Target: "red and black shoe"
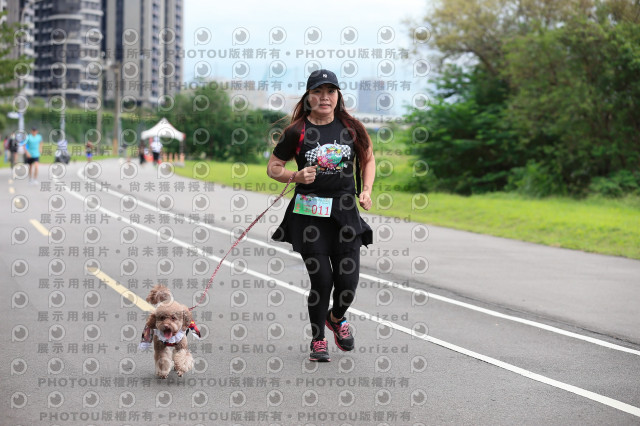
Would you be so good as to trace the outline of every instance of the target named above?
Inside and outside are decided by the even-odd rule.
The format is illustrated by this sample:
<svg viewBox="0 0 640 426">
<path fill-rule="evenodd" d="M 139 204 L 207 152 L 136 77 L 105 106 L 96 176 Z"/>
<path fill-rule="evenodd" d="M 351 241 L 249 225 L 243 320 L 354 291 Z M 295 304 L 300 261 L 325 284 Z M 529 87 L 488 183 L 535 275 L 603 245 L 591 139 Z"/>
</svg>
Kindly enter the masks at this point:
<svg viewBox="0 0 640 426">
<path fill-rule="evenodd" d="M 330 358 L 328 352 L 328 343 L 325 337 L 321 340 L 312 340 L 310 347 L 311 352 L 309 358 L 310 361 L 321 362 L 329 362 Z"/>
<path fill-rule="evenodd" d="M 335 342 L 339 349 L 343 351 L 350 351 L 354 349 L 354 339 L 350 330 L 349 324 L 346 319 L 347 318 L 343 318 L 338 322 L 336 323 L 331 320 L 331 309 L 327 315 L 326 321 L 326 325 L 334 334 Z"/>
</svg>

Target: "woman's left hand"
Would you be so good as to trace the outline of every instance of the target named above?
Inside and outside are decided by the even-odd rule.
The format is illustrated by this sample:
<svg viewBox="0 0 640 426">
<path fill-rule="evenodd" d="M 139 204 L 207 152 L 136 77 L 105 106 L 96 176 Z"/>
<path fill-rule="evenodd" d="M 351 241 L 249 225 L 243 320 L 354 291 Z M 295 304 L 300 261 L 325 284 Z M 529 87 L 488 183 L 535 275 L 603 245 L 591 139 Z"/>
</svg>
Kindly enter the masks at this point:
<svg viewBox="0 0 640 426">
<path fill-rule="evenodd" d="M 367 191 L 362 191 L 359 197 L 359 203 L 361 207 L 368 211 L 371 207 L 372 205 L 372 201 L 370 197 L 370 193 Z"/>
</svg>

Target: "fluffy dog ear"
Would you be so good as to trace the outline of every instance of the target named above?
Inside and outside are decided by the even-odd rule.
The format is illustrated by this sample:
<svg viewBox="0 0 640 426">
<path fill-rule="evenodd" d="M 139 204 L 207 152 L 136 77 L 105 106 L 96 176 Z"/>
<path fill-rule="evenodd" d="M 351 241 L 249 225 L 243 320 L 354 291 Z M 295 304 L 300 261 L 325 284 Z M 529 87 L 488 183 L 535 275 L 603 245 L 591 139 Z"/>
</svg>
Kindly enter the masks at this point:
<svg viewBox="0 0 640 426">
<path fill-rule="evenodd" d="M 149 315 L 146 322 L 145 327 L 147 327 L 151 329 L 155 329 L 156 327 L 156 317 L 155 312 Z"/>
<path fill-rule="evenodd" d="M 170 291 L 166 286 L 160 285 L 155 285 L 150 291 L 146 299 L 146 301 L 154 305 L 167 301 L 168 302 L 172 301 L 173 297 Z"/>
<path fill-rule="evenodd" d="M 190 310 L 187 309 L 183 311 L 183 326 L 186 330 L 188 328 L 190 324 L 193 319 L 192 314 Z"/>
<path fill-rule="evenodd" d="M 147 297 L 146 296 L 146 301 L 154 305 L 158 303 L 157 296 L 158 290 L 158 286 L 154 286 L 150 291 Z"/>
</svg>

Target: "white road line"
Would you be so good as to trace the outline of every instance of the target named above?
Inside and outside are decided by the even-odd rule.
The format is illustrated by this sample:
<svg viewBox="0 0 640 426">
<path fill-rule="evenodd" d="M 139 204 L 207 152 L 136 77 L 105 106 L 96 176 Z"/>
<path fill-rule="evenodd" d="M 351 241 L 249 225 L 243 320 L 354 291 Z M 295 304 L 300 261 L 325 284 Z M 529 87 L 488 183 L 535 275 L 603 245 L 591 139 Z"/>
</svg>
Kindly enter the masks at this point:
<svg viewBox="0 0 640 426">
<path fill-rule="evenodd" d="M 499 318 L 527 325 L 565 336 L 570 337 L 611 349 L 640 356 L 640 351 L 629 348 L 598 339 L 565 330 L 537 322 L 509 315 L 445 297 L 431 293 L 422 291 L 428 294 L 428 297 L 475 311 Z M 359 274 L 363 278 L 379 282 L 389 286 L 413 293 L 421 291 L 369 275 L 365 274 Z"/>
<path fill-rule="evenodd" d="M 558 381 L 547 377 L 482 354 L 472 351 L 439 339 L 422 334 L 403 326 L 390 322 L 356 309 L 350 308 L 349 311 L 356 315 L 363 316 L 370 320 L 387 326 L 415 337 L 470 357 L 480 360 L 530 379 L 564 390 L 636 416 L 640 418 L 640 408 L 563 382 Z"/>
<path fill-rule="evenodd" d="M 517 317 L 481 307 L 422 290 L 388 281 L 368 274 L 360 273 L 360 277 L 370 281 L 374 281 L 386 286 L 395 288 L 412 293 L 426 294 L 430 298 L 488 315 L 506 320 L 515 322 L 576 339 L 597 345 L 610 349 L 628 353 L 635 355 L 640 356 L 640 351 L 595 338 L 568 331 L 542 323 Z M 288 256 L 301 259 L 299 254 L 283 248 L 246 236 L 244 241 L 277 251 Z M 165 214 L 173 218 L 178 217 L 175 213 L 164 211 L 151 204 L 138 200 L 138 206 L 142 207 L 155 212 Z M 206 223 L 194 222 L 194 225 L 201 226 L 214 231 L 227 235 L 232 235 L 232 232 L 224 228 L 217 227 Z M 108 188 L 102 192 L 121 198 L 127 195 Z M 85 179 L 82 174 L 82 170 L 78 170 L 78 175 L 81 179 Z"/>
<path fill-rule="evenodd" d="M 32 225 L 39 232 L 44 236 L 49 236 L 49 230 L 37 220 L 35 219 L 30 219 L 29 221 Z"/>
<path fill-rule="evenodd" d="M 108 285 L 115 291 L 128 300 L 132 303 L 139 307 L 142 311 L 151 312 L 154 310 L 154 307 L 126 287 L 125 287 L 120 284 L 114 279 L 99 269 L 94 271 L 88 271 L 96 277 L 101 280 Z"/>
<path fill-rule="evenodd" d="M 383 320 L 378 317 L 357 309 L 349 308 L 352 313 L 410 335 L 414 337 L 437 345 L 456 352 L 490 364 L 525 377 L 583 397 L 635 416 L 640 417 L 640 408 L 575 386 L 549 378 L 488 356 L 469 350 L 442 340 L 419 333 L 398 324 L 389 321 Z M 268 282 L 272 282 L 288 290 L 304 295 L 306 291 L 290 284 L 253 270 L 247 268 L 245 273 Z M 130 221 L 126 218 L 103 207 L 97 209 L 109 215 L 158 237 L 160 233 L 155 230 L 144 225 Z M 214 261 L 219 262 L 221 258 L 208 254 L 186 242 L 173 237 L 172 242 L 180 246 L 196 250 L 200 255 Z M 66 189 L 68 193 L 82 201 L 82 196 Z M 224 260 L 223 265 L 232 268 L 234 263 Z"/>
</svg>

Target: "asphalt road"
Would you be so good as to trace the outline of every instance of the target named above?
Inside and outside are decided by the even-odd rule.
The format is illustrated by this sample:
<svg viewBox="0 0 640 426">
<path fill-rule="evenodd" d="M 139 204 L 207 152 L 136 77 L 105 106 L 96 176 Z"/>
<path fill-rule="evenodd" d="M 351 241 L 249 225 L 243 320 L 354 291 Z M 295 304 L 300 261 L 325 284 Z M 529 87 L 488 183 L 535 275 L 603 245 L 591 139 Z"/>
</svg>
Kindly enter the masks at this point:
<svg viewBox="0 0 640 426">
<path fill-rule="evenodd" d="M 330 340 L 331 363 L 319 364 L 307 361 L 309 338 L 305 300 L 310 285 L 301 259 L 286 246 L 267 239 L 280 220 L 286 202 L 278 201 L 227 259 L 194 316 L 204 339 L 188 339 L 196 362 L 195 369 L 180 379 L 173 371 L 167 380 L 155 379 L 152 353 L 137 350 L 148 307 L 142 302 L 150 287 L 159 282 L 169 285 L 177 300 L 191 307 L 199 299 L 218 261 L 244 229 L 274 198 L 246 190 L 256 187 L 242 178 L 242 168 L 236 169 L 238 184 L 231 188 L 180 178 L 168 165 L 156 167 L 110 161 L 41 167 L 40 185 L 29 185 L 23 168 L 0 170 L 3 187 L 0 192 L 2 243 L 0 299 L 7 323 L 2 329 L 0 384 L 1 425 L 70 424 L 130 425 L 267 424 L 640 424 L 640 262 L 542 246 L 414 223 L 410 217 L 397 219 L 364 215 L 374 230 L 376 243 L 362 250 L 361 282 L 349 319 L 355 331 L 356 350 L 341 353 Z"/>
</svg>

